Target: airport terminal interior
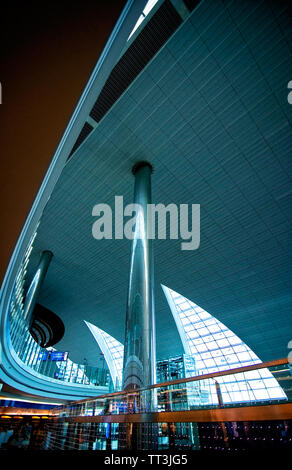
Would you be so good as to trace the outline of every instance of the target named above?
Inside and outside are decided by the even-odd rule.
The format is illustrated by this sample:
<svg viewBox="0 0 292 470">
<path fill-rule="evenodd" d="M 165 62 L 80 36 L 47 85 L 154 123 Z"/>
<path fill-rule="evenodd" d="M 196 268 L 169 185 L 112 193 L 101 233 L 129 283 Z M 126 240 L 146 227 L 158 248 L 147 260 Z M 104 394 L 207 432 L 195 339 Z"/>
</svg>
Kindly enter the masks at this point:
<svg viewBox="0 0 292 470">
<path fill-rule="evenodd" d="M 289 101 L 289 81 L 292 89 L 292 27 L 290 2 L 267 0 L 129 0 L 120 15 L 79 101 L 49 167 L 15 247 L 1 288 L 0 449 L 7 452 L 16 448 L 49 451 L 203 451 L 228 452 L 292 449 L 292 336 L 291 249 L 292 105 Z M 159 228 L 151 238 L 147 232 L 152 220 Z M 128 211 L 135 203 L 135 217 Z"/>
</svg>

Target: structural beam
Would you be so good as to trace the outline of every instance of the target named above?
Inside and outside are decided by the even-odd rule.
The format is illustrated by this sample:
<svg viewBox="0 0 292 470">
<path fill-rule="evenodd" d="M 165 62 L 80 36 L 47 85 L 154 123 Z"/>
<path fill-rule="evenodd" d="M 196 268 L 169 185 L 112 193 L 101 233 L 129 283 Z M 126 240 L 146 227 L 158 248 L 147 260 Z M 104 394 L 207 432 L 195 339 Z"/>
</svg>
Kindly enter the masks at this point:
<svg viewBox="0 0 292 470">
<path fill-rule="evenodd" d="M 51 251 L 46 250 L 42 252 L 38 267 L 31 283 L 28 290 L 25 301 L 24 308 L 24 318 L 28 323 L 31 327 L 33 320 L 33 313 L 35 305 L 39 296 L 40 291 L 53 255 Z"/>
</svg>

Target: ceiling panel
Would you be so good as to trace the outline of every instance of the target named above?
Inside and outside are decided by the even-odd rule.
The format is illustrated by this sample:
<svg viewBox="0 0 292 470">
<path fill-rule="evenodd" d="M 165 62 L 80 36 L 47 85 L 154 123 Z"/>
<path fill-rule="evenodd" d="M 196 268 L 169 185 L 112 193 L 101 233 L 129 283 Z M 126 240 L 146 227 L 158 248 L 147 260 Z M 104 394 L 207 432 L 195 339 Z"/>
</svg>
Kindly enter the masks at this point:
<svg viewBox="0 0 292 470">
<path fill-rule="evenodd" d="M 201 204 L 201 243 L 199 249 L 191 252 L 180 250 L 180 240 L 156 240 L 154 244 L 155 256 L 155 283 L 158 357 L 163 358 L 182 352 L 182 346 L 160 284 L 164 284 L 195 302 L 228 326 L 264 361 L 287 355 L 287 345 L 292 336 L 290 247 L 291 221 L 291 149 L 292 145 L 291 110 L 287 102 L 287 83 L 292 78 L 291 33 L 287 20 L 288 10 L 272 2 L 257 2 L 205 1 L 200 4 L 118 100 L 68 161 L 45 209 L 38 232 L 28 275 L 32 277 L 41 249 L 51 249 L 54 255 L 39 301 L 63 318 L 66 329 L 65 337 L 57 347 L 69 350 L 73 359 L 81 360 L 85 357 L 94 364 L 98 357 L 94 341 L 83 320 L 91 322 L 123 342 L 130 249 L 129 240 L 95 240 L 91 233 L 93 218 L 91 214 L 94 205 L 101 202 L 113 205 L 115 195 L 123 195 L 125 204 L 132 202 L 134 179 L 130 169 L 137 160 L 149 160 L 154 167 L 153 182 L 153 203 Z"/>
</svg>

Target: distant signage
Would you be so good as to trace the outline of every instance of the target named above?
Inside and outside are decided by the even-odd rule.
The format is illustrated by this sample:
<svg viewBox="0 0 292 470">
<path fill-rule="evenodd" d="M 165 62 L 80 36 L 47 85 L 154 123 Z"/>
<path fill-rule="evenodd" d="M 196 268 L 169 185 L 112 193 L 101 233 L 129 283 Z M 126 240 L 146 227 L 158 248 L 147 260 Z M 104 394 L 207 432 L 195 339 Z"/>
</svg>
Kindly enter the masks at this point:
<svg viewBox="0 0 292 470">
<path fill-rule="evenodd" d="M 68 357 L 68 352 L 52 351 L 42 351 L 39 356 L 40 360 L 44 361 L 51 360 L 49 361 L 59 362 L 66 361 Z"/>
<path fill-rule="evenodd" d="M 68 356 L 68 353 L 66 352 L 53 351 L 52 353 L 51 351 L 50 360 L 53 361 L 66 361 Z"/>
</svg>

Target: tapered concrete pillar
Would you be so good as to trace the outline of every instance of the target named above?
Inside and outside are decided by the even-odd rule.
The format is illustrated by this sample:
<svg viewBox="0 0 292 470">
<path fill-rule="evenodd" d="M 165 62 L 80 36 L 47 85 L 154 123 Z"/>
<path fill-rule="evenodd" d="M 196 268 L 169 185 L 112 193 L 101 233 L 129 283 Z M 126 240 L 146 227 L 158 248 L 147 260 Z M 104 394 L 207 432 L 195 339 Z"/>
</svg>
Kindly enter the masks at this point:
<svg viewBox="0 0 292 470">
<path fill-rule="evenodd" d="M 124 355 L 123 390 L 136 389 L 154 384 L 156 380 L 156 352 L 155 329 L 154 300 L 152 240 L 147 239 L 147 204 L 151 204 L 151 180 L 152 166 L 147 162 L 138 162 L 132 170 L 135 177 L 134 196 L 134 203 L 139 205 L 132 243 L 128 295 L 127 304 Z M 152 405 L 147 397 L 144 407 L 148 408 Z"/>
<path fill-rule="evenodd" d="M 27 322 L 30 328 L 33 321 L 33 311 L 36 303 L 39 296 L 40 290 L 44 280 L 50 263 L 53 256 L 52 251 L 43 251 L 41 255 L 40 261 L 35 274 L 28 290 L 25 301 L 24 308 L 24 318 Z"/>
</svg>

